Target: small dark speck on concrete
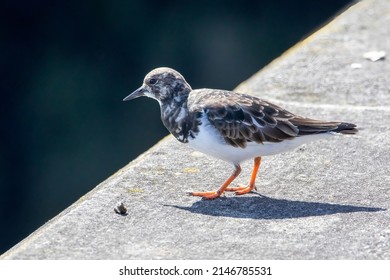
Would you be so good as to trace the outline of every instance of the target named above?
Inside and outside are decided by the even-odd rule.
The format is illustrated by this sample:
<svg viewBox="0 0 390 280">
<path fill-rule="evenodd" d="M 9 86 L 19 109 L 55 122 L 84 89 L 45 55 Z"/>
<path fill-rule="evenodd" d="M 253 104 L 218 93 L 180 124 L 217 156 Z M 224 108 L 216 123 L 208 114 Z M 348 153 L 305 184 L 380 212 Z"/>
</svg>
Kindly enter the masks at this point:
<svg viewBox="0 0 390 280">
<path fill-rule="evenodd" d="M 119 206 L 118 204 L 118 206 L 114 208 L 115 213 L 119 214 L 124 216 L 128 214 L 127 209 L 123 202 L 121 202 Z"/>
</svg>

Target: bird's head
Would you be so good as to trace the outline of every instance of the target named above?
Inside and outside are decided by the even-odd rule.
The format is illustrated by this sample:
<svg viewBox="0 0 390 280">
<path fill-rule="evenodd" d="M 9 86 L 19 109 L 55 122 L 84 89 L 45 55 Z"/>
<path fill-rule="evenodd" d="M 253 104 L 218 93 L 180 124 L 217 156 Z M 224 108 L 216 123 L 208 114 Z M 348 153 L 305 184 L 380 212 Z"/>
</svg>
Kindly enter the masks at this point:
<svg viewBox="0 0 390 280">
<path fill-rule="evenodd" d="M 144 79 L 143 85 L 135 91 L 123 99 L 123 101 L 131 100 L 142 96 L 146 96 L 157 100 L 161 104 L 165 102 L 169 102 L 173 100 L 180 101 L 183 97 L 186 98 L 192 89 L 181 74 L 173 69 L 165 67 L 161 67 L 155 69 L 148 73 Z"/>
</svg>

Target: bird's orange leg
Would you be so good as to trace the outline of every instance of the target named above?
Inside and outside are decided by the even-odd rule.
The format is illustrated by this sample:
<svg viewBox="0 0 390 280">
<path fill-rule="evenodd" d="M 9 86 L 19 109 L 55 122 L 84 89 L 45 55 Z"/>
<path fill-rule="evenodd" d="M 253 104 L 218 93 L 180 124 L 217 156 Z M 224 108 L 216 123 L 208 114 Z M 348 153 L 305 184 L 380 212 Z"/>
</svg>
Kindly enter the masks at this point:
<svg viewBox="0 0 390 280">
<path fill-rule="evenodd" d="M 235 165 L 235 169 L 231 176 L 227 179 L 217 191 L 205 192 L 191 192 L 190 195 L 197 196 L 199 196 L 206 199 L 214 199 L 218 197 L 224 193 L 224 192 L 233 180 L 240 174 L 241 170 L 241 168 L 239 164 Z"/>
<path fill-rule="evenodd" d="M 257 175 L 261 162 L 261 157 L 256 157 L 254 160 L 254 165 L 250 180 L 249 185 L 247 186 L 239 184 L 239 186 L 237 187 L 232 187 L 226 188 L 226 191 L 236 191 L 234 192 L 238 195 L 242 195 L 251 192 L 254 188 L 255 190 L 255 182 Z"/>
</svg>

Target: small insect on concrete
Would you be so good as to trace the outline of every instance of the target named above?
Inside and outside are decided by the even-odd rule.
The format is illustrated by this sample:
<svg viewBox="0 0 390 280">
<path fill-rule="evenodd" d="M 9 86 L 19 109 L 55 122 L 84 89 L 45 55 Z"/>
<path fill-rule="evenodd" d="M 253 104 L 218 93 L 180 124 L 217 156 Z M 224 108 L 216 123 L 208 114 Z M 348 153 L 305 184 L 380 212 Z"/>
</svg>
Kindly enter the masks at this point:
<svg viewBox="0 0 390 280">
<path fill-rule="evenodd" d="M 115 213 L 119 214 L 123 216 L 129 215 L 128 214 L 127 207 L 125 206 L 123 202 L 121 202 L 120 205 L 116 206 L 114 209 Z"/>
</svg>

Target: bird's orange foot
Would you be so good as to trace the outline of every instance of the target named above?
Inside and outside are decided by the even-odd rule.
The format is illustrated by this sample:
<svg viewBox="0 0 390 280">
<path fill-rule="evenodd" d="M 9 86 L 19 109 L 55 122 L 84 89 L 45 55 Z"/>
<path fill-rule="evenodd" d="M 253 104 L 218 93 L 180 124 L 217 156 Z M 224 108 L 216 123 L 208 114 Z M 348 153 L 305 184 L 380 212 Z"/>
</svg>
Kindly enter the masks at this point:
<svg viewBox="0 0 390 280">
<path fill-rule="evenodd" d="M 247 186 L 246 185 L 238 184 L 238 187 L 229 187 L 225 190 L 228 191 L 234 191 L 236 195 L 241 195 L 246 194 L 250 192 L 254 189 L 256 189 L 257 188 L 253 185 L 252 187 L 251 185 Z"/>
<path fill-rule="evenodd" d="M 199 196 L 205 199 L 213 199 L 217 198 L 222 194 L 219 192 L 212 191 L 208 192 L 190 192 L 189 194 L 193 196 Z"/>
</svg>

